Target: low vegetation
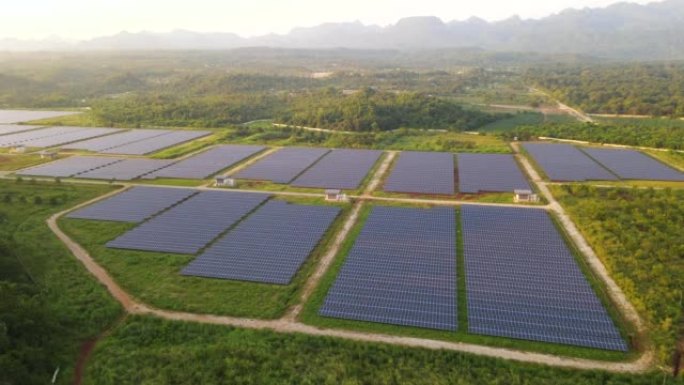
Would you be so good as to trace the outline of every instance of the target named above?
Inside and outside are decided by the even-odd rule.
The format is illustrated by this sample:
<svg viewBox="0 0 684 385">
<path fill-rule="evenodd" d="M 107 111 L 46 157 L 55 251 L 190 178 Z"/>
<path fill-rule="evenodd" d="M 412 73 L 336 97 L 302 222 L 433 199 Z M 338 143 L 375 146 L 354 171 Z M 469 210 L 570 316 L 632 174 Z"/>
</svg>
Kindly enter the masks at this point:
<svg viewBox="0 0 684 385">
<path fill-rule="evenodd" d="M 554 186 L 553 192 L 568 211 L 613 277 L 646 320 L 651 329 L 651 337 L 655 344 L 660 362 L 669 364 L 676 345 L 680 326 L 684 321 L 684 307 L 682 301 L 684 297 L 684 244 L 681 240 L 684 223 L 684 190 L 614 189 L 589 187 L 584 185 Z"/>
<path fill-rule="evenodd" d="M 94 356 L 85 374 L 84 384 L 100 385 L 132 383 L 157 384 L 261 384 L 389 384 L 445 384 L 476 385 L 485 384 L 568 385 L 596 385 L 619 384 L 644 385 L 680 385 L 684 382 L 661 373 L 633 374 L 615 374 L 597 371 L 582 371 L 527 364 L 454 352 L 401 347 L 295 334 L 288 334 L 159 320 L 154 318 L 130 317 L 125 323 L 97 346 Z"/>
<path fill-rule="evenodd" d="M 50 231 L 44 222 L 51 214 L 111 190 L 109 186 L 80 186 L 46 183 L 0 181 L 0 311 L 0 384 L 48 384 L 54 372 L 59 367 L 58 383 L 65 384 L 70 382 L 80 345 L 84 340 L 94 337 L 116 320 L 121 315 L 121 308 L 109 295 L 104 287 L 98 284 Z"/>
</svg>

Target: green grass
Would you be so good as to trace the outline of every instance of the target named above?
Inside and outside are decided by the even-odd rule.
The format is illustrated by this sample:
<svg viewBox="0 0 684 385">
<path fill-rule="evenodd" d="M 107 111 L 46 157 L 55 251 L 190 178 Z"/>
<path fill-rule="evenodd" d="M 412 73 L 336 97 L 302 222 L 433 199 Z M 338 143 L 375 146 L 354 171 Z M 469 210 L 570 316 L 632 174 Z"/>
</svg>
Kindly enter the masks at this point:
<svg viewBox="0 0 684 385">
<path fill-rule="evenodd" d="M 673 128 L 680 129 L 684 128 L 684 120 L 679 119 L 661 118 L 653 117 L 655 118 L 635 118 L 613 117 L 593 117 L 597 121 L 603 123 L 618 125 L 624 125 L 639 128 Z"/>
<path fill-rule="evenodd" d="M 684 152 L 664 151 L 642 150 L 646 153 L 671 166 L 684 172 Z"/>
<path fill-rule="evenodd" d="M 681 385 L 684 381 L 663 373 L 623 374 L 555 368 L 539 365 L 521 363 L 457 352 L 402 347 L 296 334 L 279 334 L 271 331 L 242 329 L 212 325 L 167 321 L 150 317 L 132 316 L 97 346 L 85 374 L 84 384 L 101 385 L 140 384 L 152 385 L 181 384 L 251 384 L 392 385 L 396 384 L 431 385 L 455 384 L 460 385 L 502 384 L 523 385 Z"/>
<path fill-rule="evenodd" d="M 47 355 L 50 361 L 50 367 L 36 366 L 29 368 L 35 375 L 42 375 L 46 383 L 57 366 L 61 367 L 61 373 L 57 380 L 60 385 L 70 383 L 80 344 L 85 340 L 97 335 L 111 324 L 120 316 L 122 309 L 110 296 L 106 289 L 94 279 L 47 227 L 45 220 L 52 214 L 112 190 L 112 186 L 84 185 L 71 185 L 51 183 L 0 181 L 0 212 L 3 218 L 0 222 L 0 231 L 12 244 L 22 270 L 36 288 L 48 306 L 47 312 L 60 326 L 59 331 L 51 336 L 54 341 L 42 341 L 46 349 L 32 353 L 25 359 L 29 360 Z M 47 346 L 59 346 L 57 351 L 49 351 Z M 41 322 L 41 320 L 27 320 L 24 322 Z M 43 203 L 35 203 L 38 198 Z M 19 318 L 23 314 L 14 314 Z"/>
<path fill-rule="evenodd" d="M 457 342 L 461 342 L 517 349 L 575 357 L 612 361 L 619 361 L 633 358 L 635 353 L 625 353 L 546 343 L 470 334 L 460 329 L 456 332 L 432 330 L 419 328 L 323 317 L 318 315 L 318 311 L 335 280 L 345 260 L 371 211 L 371 205 L 365 205 L 361 210 L 358 220 L 340 249 L 329 269 L 324 276 L 300 314 L 300 320 L 305 323 L 320 327 L 346 329 L 375 333 L 416 337 Z M 464 302 L 459 302 L 459 310 L 463 311 Z M 464 273 L 459 272 L 459 276 Z"/>
<path fill-rule="evenodd" d="M 62 219 L 59 226 L 90 252 L 94 259 L 110 272 L 116 281 L 134 296 L 144 302 L 163 309 L 202 313 L 271 319 L 282 316 L 288 307 L 294 304 L 298 298 L 300 290 L 313 270 L 314 266 L 326 249 L 348 213 L 348 204 L 328 231 L 313 253 L 289 285 L 275 285 L 249 282 L 180 276 L 179 271 L 196 257 L 189 255 L 110 249 L 105 247 L 106 243 L 135 226 L 131 224 L 71 219 Z M 300 200 L 301 204 L 307 202 L 320 204 L 320 201 Z"/>
</svg>

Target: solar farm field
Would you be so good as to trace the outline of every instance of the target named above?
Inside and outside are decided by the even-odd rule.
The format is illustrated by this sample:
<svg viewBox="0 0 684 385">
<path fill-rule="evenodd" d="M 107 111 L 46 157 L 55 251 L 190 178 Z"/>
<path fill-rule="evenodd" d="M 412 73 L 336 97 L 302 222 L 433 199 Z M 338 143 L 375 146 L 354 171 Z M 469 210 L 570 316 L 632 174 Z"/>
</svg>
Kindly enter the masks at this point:
<svg viewBox="0 0 684 385">
<path fill-rule="evenodd" d="M 536 143 L 524 143 L 523 147 L 543 170 L 546 175 L 550 180 L 556 181 L 617 180 L 617 177 L 574 146 L 568 144 Z"/>
<path fill-rule="evenodd" d="M 233 175 L 233 177 L 241 179 L 262 180 L 286 184 L 290 183 L 300 174 L 323 156 L 331 150 L 319 148 L 308 148 L 288 147 L 279 150 L 276 152 Z"/>
<path fill-rule="evenodd" d="M 458 179 L 459 191 L 463 193 L 496 192 L 511 192 L 516 189 L 532 189 L 526 178 L 517 164 L 513 155 L 501 154 L 457 154 L 457 160 L 459 180 Z"/>
<path fill-rule="evenodd" d="M 97 152 L 101 152 L 129 144 L 146 140 L 171 133 L 171 130 L 147 129 L 137 129 L 119 133 L 103 138 L 96 138 L 84 141 L 82 141 L 63 146 L 64 149 L 77 150 L 81 150 Z"/>
<path fill-rule="evenodd" d="M 203 179 L 215 174 L 222 170 L 230 167 L 264 150 L 267 147 L 261 146 L 222 145 L 182 160 L 170 166 L 154 172 L 145 176 L 145 178 L 173 178 L 196 179 Z"/>
<path fill-rule="evenodd" d="M 17 123 L 52 118 L 77 114 L 79 112 L 63 111 L 42 111 L 20 110 L 0 110 L 0 124 Z"/>
<path fill-rule="evenodd" d="M 76 178 L 106 180 L 132 180 L 143 176 L 175 163 L 175 161 L 169 160 L 148 159 L 136 158 L 124 158 L 120 161 L 76 175 Z M 105 159 L 112 159 L 108 157 L 101 157 Z"/>
<path fill-rule="evenodd" d="M 357 189 L 381 156 L 383 151 L 370 150 L 334 149 L 327 154 L 293 181 L 291 185 L 297 187 L 320 188 Z"/>
<path fill-rule="evenodd" d="M 646 180 L 679 181 L 684 181 L 684 173 L 668 166 L 649 156 L 635 150 L 615 149 L 583 148 L 582 150 L 595 160 L 609 169 L 621 179 Z"/>
<path fill-rule="evenodd" d="M 161 135 L 137 141 L 132 142 L 114 147 L 99 151 L 100 153 L 107 154 L 136 155 L 146 155 L 170 147 L 206 136 L 210 135 L 211 131 L 187 131 L 171 130 Z"/>
<path fill-rule="evenodd" d="M 410 152 L 402 152 L 399 156 L 391 172 L 384 185 L 384 191 L 391 192 L 432 194 L 440 194 L 451 195 L 455 193 L 454 168 L 454 155 L 450 153 Z"/>
<path fill-rule="evenodd" d="M 349 210 L 349 204 L 336 205 L 310 199 L 274 199 L 265 194 L 156 187 L 137 187 L 86 207 L 60 220 L 60 226 L 75 239 L 126 288 L 138 298 L 159 308 L 247 317 L 274 318 L 281 316 L 295 300 L 317 262 L 328 248 Z M 155 208 L 143 209 L 143 213 L 136 212 L 154 193 L 165 198 Z M 130 249 L 112 248 L 107 245 L 122 240 L 137 242 Z M 180 198 L 181 191 L 195 194 L 148 217 L 152 213 Z M 196 246 L 210 238 L 207 233 L 215 234 L 208 247 L 197 253 Z M 262 206 L 249 210 L 248 206 L 263 202 Z M 222 256 L 212 261 L 210 255 Z M 200 273 L 211 271 L 213 276 Z M 227 223 L 235 218 L 233 226 Z M 174 251 L 159 251 L 170 248 Z"/>
<path fill-rule="evenodd" d="M 40 126 L 20 125 L 4 125 L 0 124 L 0 135 L 4 135 L 21 132 L 25 131 L 29 131 L 35 129 L 40 128 Z"/>
<path fill-rule="evenodd" d="M 78 156 L 68 158 L 59 160 L 39 166 L 29 168 L 16 172 L 17 175 L 26 176 L 57 177 L 72 177 L 124 161 L 124 158 L 110 157 Z"/>
<path fill-rule="evenodd" d="M 106 128 L 98 128 L 68 127 L 53 127 L 21 132 L 0 136 L 0 147 L 7 147 L 21 145 L 28 147 L 51 147 L 63 144 L 105 135 L 116 133 L 120 129 Z"/>
</svg>

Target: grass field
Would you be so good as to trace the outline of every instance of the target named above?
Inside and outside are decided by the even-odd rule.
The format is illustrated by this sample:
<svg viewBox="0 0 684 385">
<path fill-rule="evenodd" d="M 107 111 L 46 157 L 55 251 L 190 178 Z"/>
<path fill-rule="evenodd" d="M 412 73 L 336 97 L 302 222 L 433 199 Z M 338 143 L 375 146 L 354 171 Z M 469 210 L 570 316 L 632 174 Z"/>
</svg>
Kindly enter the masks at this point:
<svg viewBox="0 0 684 385">
<path fill-rule="evenodd" d="M 494 122 L 479 128 L 478 131 L 483 132 L 501 131 L 513 129 L 519 126 L 532 125 L 540 124 L 544 122 L 544 115 L 536 112 L 521 112 L 513 115 L 512 117 Z"/>
<path fill-rule="evenodd" d="M 318 311 L 335 280 L 345 260 L 371 211 L 372 205 L 365 205 L 362 209 L 358 221 L 348 236 L 332 264 L 300 314 L 300 320 L 305 323 L 322 327 L 347 329 L 395 335 L 399 335 L 450 341 L 456 341 L 534 351 L 577 357 L 614 361 L 629 359 L 634 353 L 624 353 L 545 343 L 470 334 L 460 327 L 457 332 L 440 331 L 419 328 L 350 320 L 323 317 L 318 315 Z M 459 262 L 457 276 L 464 277 L 464 265 Z M 458 246 L 458 259 L 462 261 L 462 247 Z M 459 311 L 464 312 L 464 302 L 459 303 Z M 458 282 L 461 289 L 462 283 Z M 458 315 L 463 318 L 463 313 Z M 460 300 L 462 294 L 458 294 Z"/>
<path fill-rule="evenodd" d="M 641 127 L 646 128 L 650 128 L 654 127 L 659 128 L 673 128 L 680 129 L 684 128 L 684 120 L 679 119 L 661 118 L 656 117 L 652 118 L 635 118 L 613 117 L 593 117 L 597 121 L 603 123 L 618 125 L 625 125 L 638 128 Z"/>
<path fill-rule="evenodd" d="M 72 219 L 62 219 L 59 226 L 90 252 L 94 259 L 109 271 L 121 286 L 141 300 L 154 306 L 165 309 L 201 313 L 272 319 L 281 316 L 296 299 L 303 284 L 311 273 L 316 263 L 329 245 L 334 234 L 341 225 L 348 212 L 349 204 L 333 224 L 313 253 L 289 285 L 274 285 L 248 282 L 190 277 L 179 275 L 180 270 L 196 257 L 192 255 L 186 255 L 111 249 L 104 247 L 107 242 L 136 226 L 132 224 Z M 322 204 L 317 200 L 300 200 L 300 203 Z"/>
<path fill-rule="evenodd" d="M 70 384 L 73 371 L 80 345 L 83 341 L 96 335 L 113 323 L 121 314 L 121 307 L 109 295 L 105 288 L 98 283 L 58 240 L 47 227 L 45 220 L 52 214 L 112 190 L 111 186 L 75 185 L 5 181 L 0 180 L 0 233 L 3 243 L 9 242 L 17 260 L 7 260 L 10 256 L 0 255 L 3 269 L 0 273 L 3 281 L 10 275 L 10 264 L 17 264 L 18 269 L 37 292 L 31 301 L 42 304 L 44 311 L 53 323 L 59 325 L 47 338 L 35 336 L 32 342 L 38 346 L 33 350 L 24 346 L 13 346 L 16 358 L 25 362 L 31 375 L 47 384 L 56 367 L 62 368 L 57 384 Z M 5 374 L 19 381 L 21 369 L 17 366 L 9 368 L 4 365 L 8 362 L 0 362 L 0 382 L 10 384 L 22 382 L 3 382 Z M 13 343 L 14 338 L 21 338 L 11 329 L 9 334 L 2 333 L 4 342 Z M 43 319 L 26 319 L 22 322 L 35 322 L 42 326 Z M 0 318 L 4 320 L 7 314 L 0 310 Z M 19 319 L 26 315 L 13 313 Z M 0 348 L 1 355 L 4 348 Z"/>
</svg>

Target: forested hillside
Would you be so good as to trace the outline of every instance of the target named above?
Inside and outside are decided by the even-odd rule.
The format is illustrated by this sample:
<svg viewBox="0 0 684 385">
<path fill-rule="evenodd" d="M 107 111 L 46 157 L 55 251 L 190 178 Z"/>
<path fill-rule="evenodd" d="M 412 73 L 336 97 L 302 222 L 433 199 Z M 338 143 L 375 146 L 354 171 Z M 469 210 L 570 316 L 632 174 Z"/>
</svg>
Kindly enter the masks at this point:
<svg viewBox="0 0 684 385">
<path fill-rule="evenodd" d="M 561 101 L 591 113 L 626 114 L 684 117 L 684 65 L 680 63 L 637 64 L 629 64 L 593 66 L 556 66 L 537 68 L 528 72 L 526 76 L 529 82 L 551 93 Z"/>
</svg>

